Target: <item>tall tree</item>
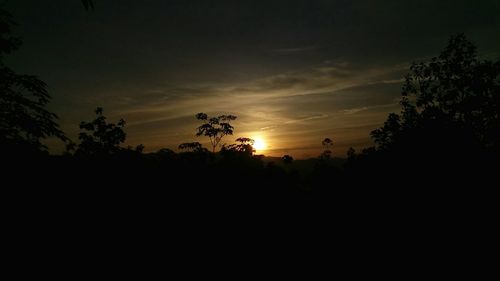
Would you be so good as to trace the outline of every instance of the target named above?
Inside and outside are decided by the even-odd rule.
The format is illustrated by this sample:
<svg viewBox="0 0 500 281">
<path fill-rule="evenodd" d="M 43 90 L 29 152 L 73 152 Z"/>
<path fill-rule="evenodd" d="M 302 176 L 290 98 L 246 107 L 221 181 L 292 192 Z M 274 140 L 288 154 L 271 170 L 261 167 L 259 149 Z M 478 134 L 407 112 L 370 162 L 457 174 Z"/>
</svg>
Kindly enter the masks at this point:
<svg viewBox="0 0 500 281">
<path fill-rule="evenodd" d="M 205 136 L 209 137 L 212 148 L 212 152 L 215 152 L 216 149 L 220 144 L 224 136 L 233 134 L 234 127 L 230 123 L 238 118 L 232 115 L 221 115 L 217 117 L 210 117 L 204 113 L 199 113 L 195 115 L 197 119 L 203 122 L 203 124 L 197 128 L 196 136 Z"/>
<path fill-rule="evenodd" d="M 47 110 L 46 107 L 50 100 L 50 96 L 47 90 L 47 85 L 35 76 L 31 75 L 22 75 L 17 73 L 5 65 L 4 60 L 4 56 L 18 49 L 21 44 L 21 40 L 17 37 L 13 36 L 10 28 L 14 24 L 9 13 L 0 9 L 0 138 L 1 146 L 8 151 L 12 151 L 14 146 L 18 148 L 14 150 L 37 151 L 41 151 L 46 150 L 46 146 L 42 144 L 42 140 L 51 137 L 55 137 L 65 142 L 68 140 L 60 129 L 57 123 L 57 115 Z"/>
<path fill-rule="evenodd" d="M 476 47 L 462 34 L 450 38 L 448 45 L 440 55 L 427 61 L 412 64 L 410 71 L 406 76 L 402 92 L 401 104 L 402 108 L 401 114 L 391 113 L 383 127 L 372 132 L 372 137 L 380 149 L 387 149 L 402 142 L 414 141 L 417 136 L 414 132 L 423 132 L 431 130 L 438 135 L 455 128 L 455 132 L 460 132 L 462 136 L 454 136 L 456 142 L 464 136 L 472 138 L 474 142 L 484 148 L 500 146 L 500 62 L 483 61 L 478 58 Z"/>
</svg>

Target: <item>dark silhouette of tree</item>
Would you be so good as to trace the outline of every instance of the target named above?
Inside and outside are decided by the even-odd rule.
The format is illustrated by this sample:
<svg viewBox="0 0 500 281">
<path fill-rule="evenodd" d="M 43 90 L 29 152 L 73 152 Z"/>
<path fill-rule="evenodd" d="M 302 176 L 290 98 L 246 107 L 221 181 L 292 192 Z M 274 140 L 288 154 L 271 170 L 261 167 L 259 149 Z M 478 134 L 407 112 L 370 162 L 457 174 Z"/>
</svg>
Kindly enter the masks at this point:
<svg viewBox="0 0 500 281">
<path fill-rule="evenodd" d="M 203 124 L 197 128 L 196 136 L 205 136 L 209 137 L 212 148 L 212 152 L 215 152 L 216 147 L 219 146 L 221 141 L 224 136 L 233 134 L 234 127 L 229 123 L 238 117 L 231 115 L 222 115 L 215 117 L 209 118 L 207 114 L 203 113 L 199 113 L 195 115 L 197 119 L 203 122 Z"/>
<path fill-rule="evenodd" d="M 330 159 L 332 154 L 331 148 L 333 147 L 333 142 L 330 138 L 326 138 L 322 141 L 322 145 L 324 149 L 324 150 L 320 156 L 321 159 Z"/>
<path fill-rule="evenodd" d="M 228 146 L 227 149 L 233 151 L 243 153 L 247 155 L 252 156 L 254 152 L 255 154 L 255 148 L 254 150 L 253 146 L 255 142 L 254 140 L 250 138 L 243 137 L 241 138 L 236 139 L 236 142 L 238 142 L 238 144 L 233 144 Z"/>
<path fill-rule="evenodd" d="M 203 145 L 198 142 L 193 142 L 189 143 L 183 143 L 178 146 L 179 149 L 184 151 L 191 152 L 205 152 L 208 150 L 204 148 L 201 146 Z"/>
<path fill-rule="evenodd" d="M 294 159 L 293 158 L 292 156 L 288 155 L 284 155 L 282 158 L 283 163 L 288 165 L 292 163 Z"/>
<path fill-rule="evenodd" d="M 78 146 L 76 152 L 77 155 L 109 155 L 116 154 L 123 149 L 119 146 L 126 140 L 126 134 L 123 129 L 125 125 L 125 121 L 121 118 L 117 124 L 107 122 L 106 118 L 103 114 L 103 109 L 98 107 L 95 111 L 97 118 L 90 122 L 80 122 L 80 129 L 84 131 L 79 134 L 79 139 L 81 142 Z"/>
<path fill-rule="evenodd" d="M 42 144 L 42 140 L 48 137 L 56 137 L 65 142 L 68 140 L 60 129 L 57 123 L 57 115 L 47 110 L 46 107 L 50 100 L 50 96 L 47 90 L 47 85 L 35 76 L 18 74 L 4 64 L 4 55 L 8 54 L 18 49 L 21 44 L 21 40 L 11 34 L 11 27 L 13 23 L 10 14 L 0 9 L 0 141 L 3 147 L 11 152 L 15 146 L 18 148 L 13 150 L 36 151 L 41 151 L 47 148 Z"/>
<path fill-rule="evenodd" d="M 372 136 L 379 149 L 389 149 L 399 143 L 411 142 L 431 131 L 437 137 L 447 135 L 456 139 L 471 138 L 467 143 L 479 145 L 483 148 L 499 147 L 500 140 L 500 62 L 482 61 L 477 57 L 476 47 L 461 34 L 450 38 L 448 45 L 440 55 L 424 62 L 413 63 L 410 69 L 410 73 L 406 75 L 402 93 L 401 103 L 402 109 L 401 114 L 391 113 L 383 127 L 372 132 Z"/>
<path fill-rule="evenodd" d="M 331 148 L 333 145 L 333 141 L 329 138 L 325 138 L 322 142 L 323 147 L 326 149 L 331 149 Z"/>
<path fill-rule="evenodd" d="M 382 128 L 372 131 L 371 135 L 378 147 L 382 149 L 388 149 L 391 144 L 397 141 L 402 129 L 401 119 L 400 115 L 394 113 L 390 113 Z"/>
<path fill-rule="evenodd" d="M 356 158 L 356 152 L 354 148 L 352 147 L 350 147 L 347 152 L 347 157 L 350 161 L 351 160 Z"/>
</svg>

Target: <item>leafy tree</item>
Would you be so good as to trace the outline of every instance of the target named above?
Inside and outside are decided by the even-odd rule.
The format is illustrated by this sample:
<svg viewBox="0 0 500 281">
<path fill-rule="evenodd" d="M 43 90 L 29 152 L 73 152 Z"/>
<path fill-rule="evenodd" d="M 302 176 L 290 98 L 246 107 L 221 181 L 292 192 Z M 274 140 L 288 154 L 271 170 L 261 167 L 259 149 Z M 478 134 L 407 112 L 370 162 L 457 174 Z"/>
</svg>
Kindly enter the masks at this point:
<svg viewBox="0 0 500 281">
<path fill-rule="evenodd" d="M 243 153 L 247 155 L 252 156 L 254 152 L 255 154 L 255 148 L 254 150 L 253 146 L 255 142 L 254 140 L 250 138 L 242 137 L 235 140 L 240 144 L 233 144 L 228 146 L 227 149 L 233 151 Z"/>
<path fill-rule="evenodd" d="M 291 164 L 293 161 L 294 160 L 292 156 L 288 155 L 284 155 L 282 158 L 283 163 L 289 165 L 287 164 Z"/>
<path fill-rule="evenodd" d="M 205 136 L 209 137 L 212 148 L 212 152 L 215 152 L 216 147 L 219 146 L 221 141 L 224 136 L 233 134 L 234 127 L 229 123 L 234 120 L 238 117 L 231 115 L 222 115 L 215 117 L 209 118 L 207 114 L 203 113 L 199 113 L 195 115 L 197 119 L 203 122 L 203 124 L 197 128 L 196 136 Z"/>
<path fill-rule="evenodd" d="M 69 141 L 60 129 L 57 123 L 57 115 L 47 110 L 46 107 L 50 100 L 50 96 L 47 90 L 47 85 L 35 76 L 18 74 L 4 64 L 4 55 L 8 54 L 18 49 L 21 44 L 21 40 L 11 34 L 11 28 L 13 24 L 10 14 L 0 9 L 0 141 L 3 147 L 11 151 L 14 146 L 20 150 L 29 151 L 41 151 L 47 148 L 42 144 L 42 140 L 48 137 L 55 137 L 63 141 Z"/>
<path fill-rule="evenodd" d="M 80 122 L 80 129 L 84 131 L 79 134 L 79 139 L 81 142 L 78 146 L 76 154 L 91 155 L 109 155 L 116 154 L 123 149 L 119 146 L 126 140 L 126 134 L 123 129 L 125 125 L 125 121 L 121 118 L 117 124 L 107 122 L 106 118 L 103 114 L 103 109 L 98 107 L 95 111 L 97 118 L 90 122 Z"/>
<path fill-rule="evenodd" d="M 401 116 L 395 113 L 390 113 L 382 128 L 372 131 L 371 135 L 375 142 L 380 149 L 388 149 L 393 143 L 397 142 L 400 136 L 402 131 Z M 413 122 L 413 120 L 410 121 Z"/>
<path fill-rule="evenodd" d="M 412 142 L 426 134 L 432 133 L 436 136 L 443 136 L 452 132 L 453 141 L 457 142 L 469 137 L 474 139 L 468 143 L 475 143 L 484 148 L 498 147 L 500 143 L 500 62 L 482 61 L 477 57 L 476 47 L 461 34 L 450 38 L 448 45 L 440 55 L 424 62 L 413 63 L 410 69 L 410 73 L 406 75 L 402 93 L 401 103 L 402 109 L 401 114 L 391 113 L 383 127 L 372 132 L 372 136 L 379 149 L 388 149 L 400 143 Z"/>
<path fill-rule="evenodd" d="M 206 149 L 201 146 L 203 145 L 198 142 L 192 142 L 190 143 L 183 143 L 178 146 L 179 149 L 182 150 L 189 152 L 203 152 L 207 151 Z"/>
</svg>

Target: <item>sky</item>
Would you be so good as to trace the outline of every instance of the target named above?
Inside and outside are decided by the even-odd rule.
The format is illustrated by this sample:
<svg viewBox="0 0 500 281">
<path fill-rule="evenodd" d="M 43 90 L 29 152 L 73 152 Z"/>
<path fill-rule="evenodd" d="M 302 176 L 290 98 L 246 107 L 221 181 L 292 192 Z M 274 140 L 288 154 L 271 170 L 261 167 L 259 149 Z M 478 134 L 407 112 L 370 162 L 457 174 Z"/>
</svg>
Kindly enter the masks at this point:
<svg viewBox="0 0 500 281">
<path fill-rule="evenodd" d="M 417 1 L 395 0 L 230 0 L 96 0 L 95 11 L 86 11 L 79 0 L 12 0 L 5 3 L 4 8 L 12 13 L 17 24 L 15 32 L 24 39 L 24 46 L 8 58 L 8 65 L 20 73 L 36 75 L 48 84 L 53 100 L 48 108 L 59 116 L 61 128 L 76 142 L 80 121 L 92 121 L 95 107 L 102 107 L 109 121 L 116 122 L 121 118 L 126 119 L 127 145 L 145 144 L 147 152 L 163 148 L 176 149 L 180 143 L 197 141 L 207 143 L 206 139 L 194 135 L 199 124 L 194 116 L 200 111 L 212 116 L 231 114 L 236 115 L 234 135 L 225 137 L 224 142 L 231 143 L 238 137 L 260 138 L 266 143 L 266 149 L 256 152 L 272 156 L 289 154 L 298 159 L 318 156 L 322 149 L 321 142 L 326 137 L 333 139 L 333 154 L 342 157 L 350 146 L 359 149 L 373 145 L 369 136 L 371 131 L 381 126 L 389 112 L 399 112 L 398 103 L 403 77 L 412 62 L 438 55 L 451 35 L 463 33 L 478 46 L 481 58 L 496 59 L 500 57 L 500 0 L 421 0 Z M 52 151 L 60 150 L 62 145 L 49 140 Z"/>
</svg>

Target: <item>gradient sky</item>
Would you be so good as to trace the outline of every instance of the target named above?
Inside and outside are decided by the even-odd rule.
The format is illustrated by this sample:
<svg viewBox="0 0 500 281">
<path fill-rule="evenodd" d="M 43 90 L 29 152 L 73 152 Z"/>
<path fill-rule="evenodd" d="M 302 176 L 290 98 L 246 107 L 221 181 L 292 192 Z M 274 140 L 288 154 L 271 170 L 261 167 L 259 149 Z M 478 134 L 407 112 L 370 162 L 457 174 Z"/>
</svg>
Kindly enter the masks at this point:
<svg viewBox="0 0 500 281">
<path fill-rule="evenodd" d="M 145 144 L 147 152 L 165 147 L 174 149 L 182 142 L 205 141 L 194 136 L 197 125 L 194 115 L 199 112 L 237 115 L 234 136 L 225 140 L 229 143 L 238 137 L 261 137 L 268 143 L 268 149 L 260 153 L 276 156 L 290 154 L 296 158 L 318 156 L 322 139 L 328 136 L 334 140 L 334 154 L 342 156 L 349 147 L 361 148 L 372 145 L 368 133 L 382 124 L 388 113 L 397 111 L 402 77 L 412 61 L 438 55 L 451 35 L 463 32 L 478 46 L 481 56 L 487 58 L 500 58 L 500 0 L 422 0 L 416 1 L 394 0 L 265 0 L 212 0 L 96 0 L 96 11 L 85 12 L 79 0 L 16 0 L 7 2 L 5 8 L 13 14 L 18 25 L 15 31 L 25 40 L 22 49 L 9 57 L 8 64 L 18 72 L 37 75 L 48 84 L 53 98 L 50 109 L 59 115 L 61 127 L 76 142 L 79 121 L 93 119 L 93 109 L 100 105 L 111 121 L 126 119 L 127 145 Z"/>
</svg>

